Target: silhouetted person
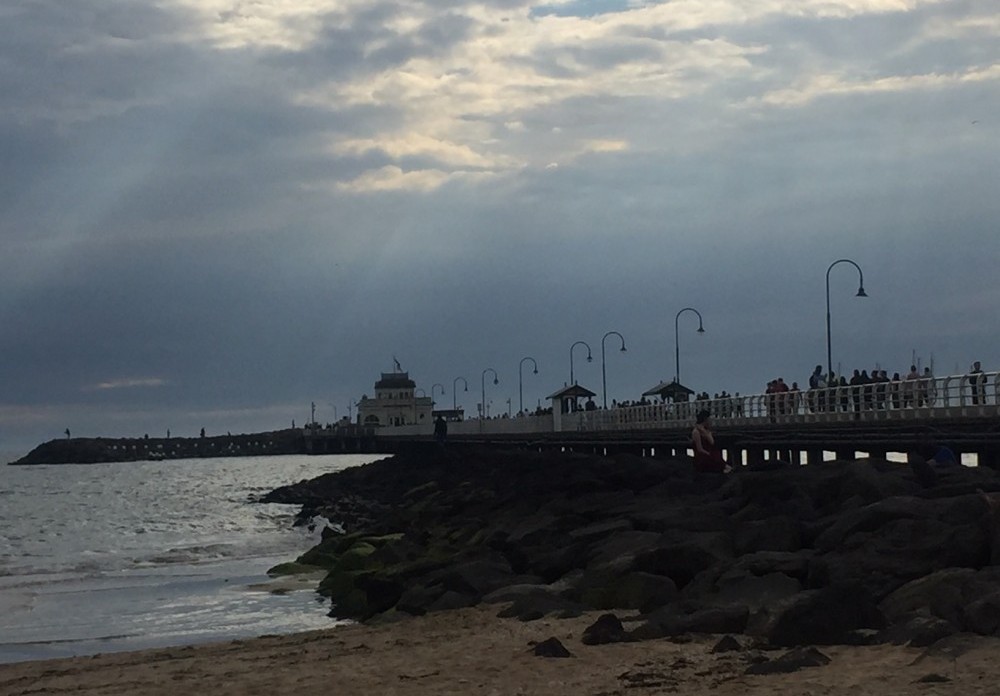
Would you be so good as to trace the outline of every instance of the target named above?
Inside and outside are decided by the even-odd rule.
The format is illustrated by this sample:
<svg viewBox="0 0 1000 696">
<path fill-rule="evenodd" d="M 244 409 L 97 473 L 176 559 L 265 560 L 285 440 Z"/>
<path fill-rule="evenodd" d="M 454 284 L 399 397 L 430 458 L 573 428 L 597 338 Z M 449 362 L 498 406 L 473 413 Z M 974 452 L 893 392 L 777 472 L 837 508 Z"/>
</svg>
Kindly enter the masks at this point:
<svg viewBox="0 0 1000 696">
<path fill-rule="evenodd" d="M 976 360 L 973 364 L 967 379 L 970 385 L 970 389 L 973 405 L 978 405 L 983 395 L 986 378 L 982 371 L 980 362 Z"/>
<path fill-rule="evenodd" d="M 447 423 L 441 415 L 438 415 L 434 424 L 434 434 L 436 442 L 443 445 L 446 439 L 448 426 Z"/>
</svg>

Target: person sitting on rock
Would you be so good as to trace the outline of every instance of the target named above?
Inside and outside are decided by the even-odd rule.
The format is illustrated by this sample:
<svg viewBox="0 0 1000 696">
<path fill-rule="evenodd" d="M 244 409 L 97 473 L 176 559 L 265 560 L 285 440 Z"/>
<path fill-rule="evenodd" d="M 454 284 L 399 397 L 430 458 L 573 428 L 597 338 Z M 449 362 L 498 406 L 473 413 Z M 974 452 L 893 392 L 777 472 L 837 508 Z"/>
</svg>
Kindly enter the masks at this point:
<svg viewBox="0 0 1000 696">
<path fill-rule="evenodd" d="M 721 450 L 716 446 L 715 438 L 711 428 L 711 418 L 709 410 L 702 410 L 696 414 L 696 424 L 692 432 L 692 438 L 694 454 L 694 468 L 696 472 L 709 473 L 719 473 L 727 471 L 729 468 L 723 459 Z"/>
</svg>

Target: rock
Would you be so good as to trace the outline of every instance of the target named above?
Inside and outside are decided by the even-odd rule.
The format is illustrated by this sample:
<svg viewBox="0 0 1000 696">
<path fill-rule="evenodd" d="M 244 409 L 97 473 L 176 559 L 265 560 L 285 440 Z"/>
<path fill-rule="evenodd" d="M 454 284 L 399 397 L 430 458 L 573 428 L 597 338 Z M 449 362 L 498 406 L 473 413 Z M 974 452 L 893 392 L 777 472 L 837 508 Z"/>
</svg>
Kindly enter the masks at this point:
<svg viewBox="0 0 1000 696">
<path fill-rule="evenodd" d="M 558 593 L 546 584 L 518 583 L 499 588 L 483 596 L 482 602 L 491 604 L 512 602 L 523 597 L 532 596 L 538 596 L 553 597 Z"/>
<path fill-rule="evenodd" d="M 854 632 L 860 629 L 882 629 L 885 624 L 884 618 L 869 596 L 857 585 L 836 585 L 818 590 L 804 591 L 756 616 L 752 627 L 753 631 L 775 646 L 790 647 L 814 644 L 825 645 L 857 642 Z"/>
<path fill-rule="evenodd" d="M 718 563 L 732 558 L 732 545 L 729 536 L 720 532 L 698 532 L 686 534 L 666 534 L 656 543 L 655 547 L 637 552 L 630 569 L 670 577 L 679 589 L 688 584 L 695 576 Z"/>
<path fill-rule="evenodd" d="M 676 586 L 670 578 L 664 576 L 641 572 L 627 572 L 620 575 L 612 572 L 601 572 L 585 571 L 573 588 L 564 592 L 566 596 L 592 608 L 605 610 L 612 609 L 636 609 L 640 611 L 647 612 L 670 603 L 679 595 Z"/>
<path fill-rule="evenodd" d="M 791 552 L 798 551 L 802 545 L 802 537 L 799 522 L 788 516 L 782 515 L 763 520 L 757 520 L 745 522 L 737 526 L 733 536 L 733 544 L 737 555 L 762 551 L 785 552 Z"/>
<path fill-rule="evenodd" d="M 914 681 L 914 683 L 946 683 L 952 681 L 949 677 L 936 673 L 929 673 Z"/>
<path fill-rule="evenodd" d="M 586 608 L 575 602 L 557 596 L 543 595 L 527 595 L 517 599 L 507 607 L 498 612 L 497 616 L 501 618 L 516 618 L 522 621 L 531 621 L 540 619 L 546 615 L 555 614 L 561 617 L 568 618 L 581 615 Z"/>
<path fill-rule="evenodd" d="M 582 641 L 585 645 L 596 645 L 629 641 L 629 637 L 618 617 L 613 614 L 604 614 L 593 624 L 584 630 Z"/>
<path fill-rule="evenodd" d="M 963 608 L 963 626 L 967 631 L 986 636 L 1000 634 L 1000 592 L 996 592 L 971 602 Z"/>
<path fill-rule="evenodd" d="M 667 607 L 647 614 L 645 622 L 631 631 L 630 636 L 635 640 L 649 640 L 691 633 L 715 634 L 742 633 L 746 627 L 749 614 L 747 607 L 739 605 L 728 606 L 686 607 L 689 611 L 683 611 L 684 607 Z"/>
<path fill-rule="evenodd" d="M 898 620 L 885 629 L 878 637 L 878 642 L 889 643 L 896 645 L 907 645 L 911 647 L 927 647 L 941 639 L 955 634 L 960 630 L 955 625 L 945 620 L 933 616 L 913 615 L 903 620 Z"/>
<path fill-rule="evenodd" d="M 738 641 L 731 635 L 726 635 L 713 646 L 711 653 L 716 654 L 741 650 L 743 648 Z"/>
<path fill-rule="evenodd" d="M 813 647 L 805 647 L 792 650 L 775 659 L 750 665 L 744 673 L 754 675 L 762 675 L 794 672 L 807 667 L 823 666 L 832 662 L 829 657 Z"/>
<path fill-rule="evenodd" d="M 556 637 L 551 637 L 537 644 L 532 648 L 532 652 L 535 656 L 555 658 L 568 658 L 573 656 Z"/>
<path fill-rule="evenodd" d="M 450 610 L 463 608 L 473 606 L 478 603 L 478 598 L 474 596 L 460 593 L 455 591 L 447 590 L 439 597 L 429 605 L 427 609 L 429 612 Z"/>
<path fill-rule="evenodd" d="M 988 567 L 978 571 L 967 568 L 950 568 L 932 573 L 903 585 L 883 600 L 879 605 L 890 624 L 907 619 L 916 614 L 941 619 L 956 628 L 984 635 L 994 635 L 1000 627 L 1000 618 L 997 614 L 1000 597 L 1000 567 Z"/>
</svg>

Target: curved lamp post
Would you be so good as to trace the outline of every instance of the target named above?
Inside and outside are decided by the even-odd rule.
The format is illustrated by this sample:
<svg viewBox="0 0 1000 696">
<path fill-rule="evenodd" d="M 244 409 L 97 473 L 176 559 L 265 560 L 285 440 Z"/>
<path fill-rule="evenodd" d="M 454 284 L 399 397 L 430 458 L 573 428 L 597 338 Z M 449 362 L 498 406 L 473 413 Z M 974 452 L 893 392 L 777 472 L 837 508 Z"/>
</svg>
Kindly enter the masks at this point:
<svg viewBox="0 0 1000 696">
<path fill-rule="evenodd" d="M 603 403 L 604 408 L 607 409 L 606 388 L 606 368 L 605 345 L 605 341 L 609 336 L 614 335 L 618 336 L 621 340 L 620 352 L 627 352 L 624 338 L 618 331 L 609 331 L 602 337 L 601 348 L 602 372 L 602 381 Z"/>
<path fill-rule="evenodd" d="M 464 377 L 458 376 L 453 381 L 453 410 L 457 410 L 457 383 L 460 379 L 464 385 L 464 391 L 467 392 L 468 390 L 468 386 L 467 382 Z"/>
<path fill-rule="evenodd" d="M 570 386 L 575 385 L 573 358 L 573 350 L 578 345 L 586 346 L 588 351 L 587 362 L 592 362 L 593 359 L 590 347 L 585 341 L 576 341 L 571 345 L 570 352 Z"/>
<path fill-rule="evenodd" d="M 523 413 L 523 366 L 526 361 L 531 361 L 533 365 L 533 374 L 538 374 L 537 364 L 534 358 L 527 356 L 522 358 L 519 364 L 519 413 Z"/>
<path fill-rule="evenodd" d="M 703 326 L 703 322 L 701 314 L 695 308 L 687 307 L 678 312 L 675 316 L 675 382 L 680 383 L 679 354 L 679 318 L 682 313 L 689 311 L 694 313 L 698 316 L 699 322 L 697 333 L 701 334 L 705 333 Z"/>
<path fill-rule="evenodd" d="M 436 383 L 432 385 L 431 393 L 432 407 L 434 402 L 433 400 L 435 392 L 435 388 L 440 388 L 442 397 L 445 395 L 445 390 L 444 386 L 439 383 Z"/>
<path fill-rule="evenodd" d="M 830 292 L 830 272 L 834 266 L 843 263 L 847 263 L 853 265 L 857 270 L 859 274 L 859 288 L 855 297 L 867 297 L 863 284 L 863 273 L 859 265 L 852 260 L 844 258 L 833 262 L 828 268 L 826 274 L 826 332 L 827 346 L 828 368 L 827 379 L 833 373 L 832 366 L 831 331 Z"/>
<path fill-rule="evenodd" d="M 494 377 L 493 384 L 498 386 L 499 382 L 497 372 L 492 368 L 487 368 L 482 371 L 481 378 L 481 420 L 485 420 L 486 410 L 485 387 L 485 376 L 487 372 L 492 372 Z"/>
</svg>

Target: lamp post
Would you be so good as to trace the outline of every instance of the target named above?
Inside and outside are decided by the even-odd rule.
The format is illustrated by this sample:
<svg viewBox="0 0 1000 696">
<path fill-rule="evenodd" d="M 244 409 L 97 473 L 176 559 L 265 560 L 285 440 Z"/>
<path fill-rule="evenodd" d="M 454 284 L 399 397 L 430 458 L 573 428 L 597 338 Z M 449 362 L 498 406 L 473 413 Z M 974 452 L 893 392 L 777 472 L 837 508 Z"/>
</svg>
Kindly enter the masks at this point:
<svg viewBox="0 0 1000 696">
<path fill-rule="evenodd" d="M 445 394 L 445 390 L 444 386 L 439 383 L 436 383 L 432 385 L 431 395 L 432 401 L 432 407 L 434 402 L 433 400 L 436 387 L 441 389 L 441 395 L 444 396 Z"/>
<path fill-rule="evenodd" d="M 497 372 L 492 368 L 487 368 L 482 371 L 481 378 L 481 418 L 485 419 L 486 410 L 485 387 L 485 376 L 487 372 L 492 372 L 494 377 L 493 384 L 498 386 L 499 382 Z"/>
<path fill-rule="evenodd" d="M 353 422 L 353 408 L 358 405 L 356 401 L 350 398 L 349 403 L 349 422 Z"/>
<path fill-rule="evenodd" d="M 704 334 L 703 322 L 701 314 L 695 308 L 687 307 L 679 311 L 675 316 L 675 382 L 680 383 L 679 352 L 679 318 L 681 314 L 687 311 L 693 312 L 698 316 L 699 322 L 697 333 Z"/>
<path fill-rule="evenodd" d="M 464 385 L 464 391 L 467 392 L 468 390 L 468 386 L 467 382 L 464 377 L 458 376 L 453 381 L 453 410 L 457 410 L 457 383 L 460 379 Z"/>
<path fill-rule="evenodd" d="M 519 364 L 519 413 L 523 413 L 523 366 L 526 361 L 531 361 L 533 365 L 533 374 L 538 374 L 537 363 L 534 358 L 527 356 L 522 358 Z"/>
<path fill-rule="evenodd" d="M 856 297 L 867 297 L 863 284 L 863 273 L 859 265 L 852 260 L 844 258 L 833 262 L 828 268 L 826 274 L 826 330 L 827 348 L 828 368 L 827 379 L 833 373 L 832 366 L 831 327 L 830 296 L 830 273 L 834 266 L 843 263 L 847 263 L 853 265 L 857 270 L 859 274 L 859 288 Z"/>
<path fill-rule="evenodd" d="M 607 410 L 606 387 L 606 365 L 605 342 L 608 336 L 615 335 L 621 339 L 621 352 L 627 352 L 624 338 L 618 331 L 609 331 L 602 337 L 601 348 L 602 370 L 602 379 L 603 407 Z"/>
<path fill-rule="evenodd" d="M 593 359 L 590 347 L 585 341 L 576 341 L 571 345 L 570 352 L 570 386 L 575 385 L 573 357 L 573 350 L 578 345 L 586 346 L 588 352 L 587 361 L 591 363 Z"/>
</svg>

